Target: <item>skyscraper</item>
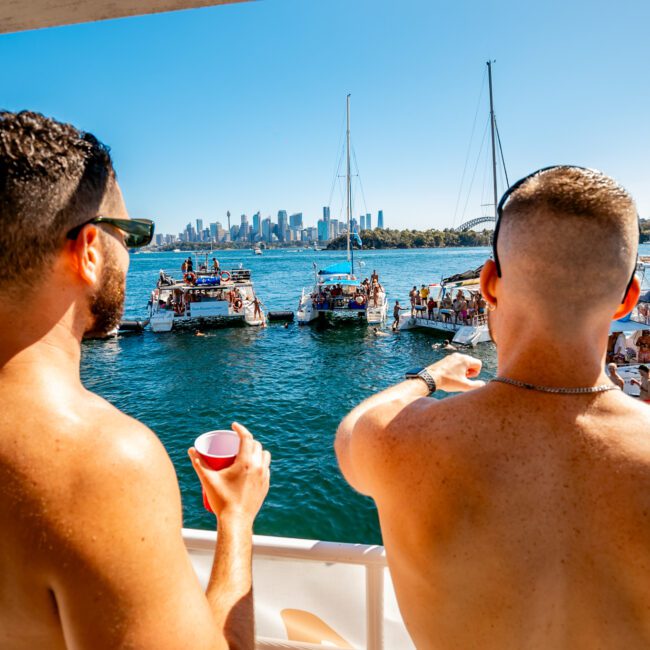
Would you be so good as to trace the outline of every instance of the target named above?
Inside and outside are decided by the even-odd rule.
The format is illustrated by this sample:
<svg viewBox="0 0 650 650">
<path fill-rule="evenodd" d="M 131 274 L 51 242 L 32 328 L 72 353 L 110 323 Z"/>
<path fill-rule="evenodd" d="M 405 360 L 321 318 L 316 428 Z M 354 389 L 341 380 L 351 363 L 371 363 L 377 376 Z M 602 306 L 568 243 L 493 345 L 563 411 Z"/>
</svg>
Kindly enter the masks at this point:
<svg viewBox="0 0 650 650">
<path fill-rule="evenodd" d="M 367 230 L 371 230 L 372 228 L 372 220 L 371 213 L 367 213 L 366 216 L 365 225 Z"/>
<path fill-rule="evenodd" d="M 217 224 L 217 222 L 210 223 L 210 236 L 212 240 L 217 241 L 218 239 L 218 229 Z"/>
<path fill-rule="evenodd" d="M 203 220 L 197 218 L 196 221 L 196 232 L 198 233 L 199 239 L 201 238 L 203 230 Z"/>
<path fill-rule="evenodd" d="M 287 238 L 288 223 L 288 219 L 286 210 L 278 210 L 277 232 L 277 236 L 279 241 L 285 241 Z"/>
<path fill-rule="evenodd" d="M 271 242 L 272 238 L 272 226 L 271 219 L 272 218 L 268 217 L 262 220 L 262 236 L 263 240 L 267 242 Z"/>
<path fill-rule="evenodd" d="M 295 213 L 289 216 L 289 223 L 290 227 L 295 228 L 303 228 L 303 217 L 302 213 Z"/>
<path fill-rule="evenodd" d="M 330 221 L 330 207 L 328 206 L 324 206 L 323 209 L 323 221 L 328 222 Z"/>
<path fill-rule="evenodd" d="M 262 233 L 261 222 L 261 218 L 259 210 L 258 212 L 253 215 L 253 235 L 255 236 L 260 235 L 260 237 Z"/>
<path fill-rule="evenodd" d="M 380 230 L 384 228 L 384 223 L 383 210 L 379 210 L 378 213 L 377 222 L 377 226 Z"/>
<path fill-rule="evenodd" d="M 238 234 L 238 239 L 244 241 L 248 240 L 249 232 L 249 227 L 248 218 L 246 214 L 241 214 L 241 223 Z"/>
<path fill-rule="evenodd" d="M 363 213 L 360 217 L 359 221 L 360 223 L 360 230 L 365 230 L 366 227 L 365 222 L 365 216 Z"/>
<path fill-rule="evenodd" d="M 318 221 L 318 226 L 317 224 L 318 232 L 318 240 L 322 242 L 328 241 L 331 237 L 329 231 L 329 220 L 322 219 Z"/>
</svg>

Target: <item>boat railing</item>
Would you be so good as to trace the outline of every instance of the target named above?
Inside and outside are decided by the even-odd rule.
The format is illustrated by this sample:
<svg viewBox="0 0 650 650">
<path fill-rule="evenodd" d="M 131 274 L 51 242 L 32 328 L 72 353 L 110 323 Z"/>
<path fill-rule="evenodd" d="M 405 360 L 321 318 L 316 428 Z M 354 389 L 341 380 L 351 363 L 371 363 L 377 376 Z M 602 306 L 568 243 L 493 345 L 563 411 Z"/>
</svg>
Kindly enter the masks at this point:
<svg viewBox="0 0 650 650">
<path fill-rule="evenodd" d="M 338 543 L 289 538 L 254 536 L 253 559 L 257 639 L 256 650 L 267 650 L 284 648 L 294 650 L 311 650 L 325 647 L 377 649 L 398 648 L 405 650 L 413 648 L 400 616 L 386 562 L 385 549 L 381 546 Z M 192 562 L 202 583 L 207 585 L 216 541 L 216 532 L 184 529 L 183 537 Z"/>
<path fill-rule="evenodd" d="M 414 318 L 431 322 L 435 322 L 447 325 L 469 325 L 476 327 L 487 324 L 487 318 L 486 314 L 476 314 L 466 321 L 458 318 L 456 313 L 452 309 L 435 308 L 432 312 L 431 318 L 427 309 L 419 308 L 414 311 Z"/>
<path fill-rule="evenodd" d="M 228 273 L 229 279 L 223 282 L 247 282 L 251 280 L 251 270 L 242 268 L 231 269 L 221 268 L 217 271 L 213 269 L 199 269 L 191 271 L 198 277 L 215 277 L 220 276 L 224 273 Z M 161 279 L 163 274 L 167 278 L 171 279 L 177 283 L 183 283 L 186 273 L 179 269 L 161 269 L 159 273 L 159 279 Z"/>
</svg>

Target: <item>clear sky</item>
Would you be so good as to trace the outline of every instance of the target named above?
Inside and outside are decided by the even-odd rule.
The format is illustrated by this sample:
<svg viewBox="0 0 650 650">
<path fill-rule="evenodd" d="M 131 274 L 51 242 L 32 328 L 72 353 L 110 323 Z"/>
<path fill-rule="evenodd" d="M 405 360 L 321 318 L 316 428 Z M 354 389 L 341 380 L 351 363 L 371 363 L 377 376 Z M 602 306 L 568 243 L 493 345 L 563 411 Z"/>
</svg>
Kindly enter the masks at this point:
<svg viewBox="0 0 650 650">
<path fill-rule="evenodd" d="M 356 191 L 355 212 L 384 210 L 386 226 L 420 228 L 452 226 L 481 213 L 489 199 L 486 156 L 477 156 L 489 109 L 483 80 L 486 59 L 493 59 L 496 110 L 510 182 L 538 167 L 562 161 L 596 167 L 614 176 L 635 195 L 641 215 L 650 218 L 650 37 L 650 5 L 647 1 L 573 0 L 535 2 L 474 0 L 263 0 L 255 2 L 0 36 L 0 107 L 12 110 L 28 108 L 74 123 L 110 144 L 130 213 L 156 219 L 159 232 L 178 232 L 190 218 L 225 222 L 225 213 L 275 215 L 279 209 L 304 212 L 306 223 L 315 224 L 330 196 L 342 136 L 346 93 L 352 93 L 352 137 L 365 197 Z M 342 207 L 335 190 L 331 217 L 337 217 Z M 458 197 L 469 149 L 464 191 Z M 468 147 L 478 105 L 473 147 Z M 466 189 L 476 167 L 472 192 Z"/>
</svg>

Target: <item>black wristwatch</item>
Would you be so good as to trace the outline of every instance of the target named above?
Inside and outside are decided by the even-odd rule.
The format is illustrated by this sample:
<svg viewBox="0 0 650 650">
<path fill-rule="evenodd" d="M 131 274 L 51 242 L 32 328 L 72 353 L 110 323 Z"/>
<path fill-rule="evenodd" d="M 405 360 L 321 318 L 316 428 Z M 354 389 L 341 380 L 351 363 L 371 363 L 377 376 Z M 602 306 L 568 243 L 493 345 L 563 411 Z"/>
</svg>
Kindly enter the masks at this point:
<svg viewBox="0 0 650 650">
<path fill-rule="evenodd" d="M 433 394 L 437 389 L 436 383 L 433 377 L 426 368 L 416 368 L 406 372 L 405 377 L 407 379 L 421 379 L 426 383 L 429 390 L 429 394 Z"/>
</svg>

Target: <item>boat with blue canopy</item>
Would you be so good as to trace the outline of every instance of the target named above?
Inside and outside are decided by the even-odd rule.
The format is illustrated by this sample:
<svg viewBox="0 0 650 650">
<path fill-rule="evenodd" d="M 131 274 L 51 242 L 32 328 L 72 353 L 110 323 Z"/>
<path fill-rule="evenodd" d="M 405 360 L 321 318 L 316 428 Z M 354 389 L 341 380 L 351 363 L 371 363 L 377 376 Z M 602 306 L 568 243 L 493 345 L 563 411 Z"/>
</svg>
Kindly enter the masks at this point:
<svg viewBox="0 0 650 650">
<path fill-rule="evenodd" d="M 349 103 L 350 95 L 348 95 L 346 108 L 347 118 L 346 140 L 347 156 L 347 172 L 346 176 L 347 196 L 346 204 L 347 222 L 347 259 L 316 271 L 317 267 L 314 262 L 315 275 L 313 288 L 309 293 L 303 289 L 297 311 L 297 323 L 306 325 L 318 318 L 323 318 L 327 315 L 350 316 L 360 319 L 365 319 L 368 324 L 377 325 L 385 322 L 388 308 L 385 291 L 379 281 L 379 277 L 374 271 L 370 278 L 362 280 L 355 275 L 354 249 L 350 242 L 352 236 L 360 246 L 361 240 L 357 232 L 351 233 L 351 223 L 352 201 L 351 197 Z"/>
</svg>

